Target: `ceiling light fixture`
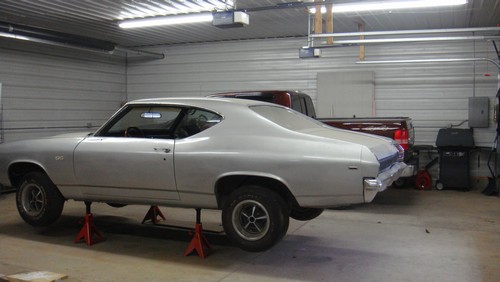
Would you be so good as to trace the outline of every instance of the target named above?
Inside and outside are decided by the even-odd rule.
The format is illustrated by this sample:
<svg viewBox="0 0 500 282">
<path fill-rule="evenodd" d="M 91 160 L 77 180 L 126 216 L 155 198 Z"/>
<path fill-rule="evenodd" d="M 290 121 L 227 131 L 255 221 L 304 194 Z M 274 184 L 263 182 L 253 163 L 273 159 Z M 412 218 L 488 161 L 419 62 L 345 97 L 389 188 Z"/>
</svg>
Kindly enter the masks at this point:
<svg viewBox="0 0 500 282">
<path fill-rule="evenodd" d="M 26 40 L 28 41 L 31 39 L 25 36 L 19 35 L 18 35 L 10 33 L 0 32 L 0 36 L 10 38 L 22 40 Z"/>
<path fill-rule="evenodd" d="M 226 10 L 235 9 L 235 4 L 233 0 L 192 0 L 188 1 L 184 0 L 180 1 L 162 0 L 149 0 L 145 1 L 128 1 L 131 2 L 141 2 L 125 6 L 116 20 L 121 20 L 168 16 L 192 14 L 197 13 Z"/>
<path fill-rule="evenodd" d="M 410 1 L 379 1 L 359 3 L 345 4 L 333 4 L 332 13 L 360 12 L 370 11 L 391 10 L 405 9 L 420 8 L 439 7 L 444 6 L 454 6 L 467 4 L 467 0 L 440 0 L 442 1 L 434 0 L 412 0 Z M 315 13 L 316 9 L 314 7 L 309 9 L 310 13 Z M 321 11 L 322 13 L 326 13 L 326 8 L 322 6 Z"/>
<path fill-rule="evenodd" d="M 209 13 L 201 13 L 193 14 L 177 15 L 167 16 L 148 18 L 135 19 L 125 20 L 118 23 L 121 28 L 133 28 L 148 27 L 165 25 L 186 24 L 190 23 L 209 22 L 213 21 L 213 16 L 211 12 Z"/>
</svg>

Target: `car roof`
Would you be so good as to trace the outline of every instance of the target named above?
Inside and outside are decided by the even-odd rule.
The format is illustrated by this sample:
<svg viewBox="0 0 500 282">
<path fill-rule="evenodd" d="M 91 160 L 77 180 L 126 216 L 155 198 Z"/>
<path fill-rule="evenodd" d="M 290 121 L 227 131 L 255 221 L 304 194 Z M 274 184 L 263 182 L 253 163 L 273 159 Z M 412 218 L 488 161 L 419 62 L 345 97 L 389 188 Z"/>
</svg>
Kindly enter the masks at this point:
<svg viewBox="0 0 500 282">
<path fill-rule="evenodd" d="M 169 98 L 157 98 L 143 99 L 131 101 L 126 104 L 142 104 L 175 105 L 182 105 L 200 107 L 228 107 L 226 106 L 235 107 L 247 107 L 253 105 L 271 105 L 275 106 L 277 105 L 264 102 L 251 100 L 237 99 L 226 98 L 206 97 L 173 97 Z"/>
<path fill-rule="evenodd" d="M 231 97 L 240 95 L 249 96 L 270 95 L 281 94 L 302 95 L 308 95 L 298 90 L 255 90 L 251 91 L 245 90 L 246 91 L 242 91 L 224 92 L 207 95 L 207 97 L 221 97 L 226 96 Z"/>
</svg>

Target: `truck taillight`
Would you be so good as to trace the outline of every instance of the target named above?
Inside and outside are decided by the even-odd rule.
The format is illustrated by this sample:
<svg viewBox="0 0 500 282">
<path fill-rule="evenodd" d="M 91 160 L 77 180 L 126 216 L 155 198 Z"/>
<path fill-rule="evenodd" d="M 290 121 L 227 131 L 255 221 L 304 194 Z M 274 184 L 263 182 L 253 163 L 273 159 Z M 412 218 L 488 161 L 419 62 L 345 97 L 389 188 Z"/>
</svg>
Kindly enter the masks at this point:
<svg viewBox="0 0 500 282">
<path fill-rule="evenodd" d="M 394 132 L 394 140 L 398 143 L 406 150 L 408 150 L 408 142 L 409 144 L 408 137 L 408 130 L 404 129 L 399 129 Z"/>
</svg>

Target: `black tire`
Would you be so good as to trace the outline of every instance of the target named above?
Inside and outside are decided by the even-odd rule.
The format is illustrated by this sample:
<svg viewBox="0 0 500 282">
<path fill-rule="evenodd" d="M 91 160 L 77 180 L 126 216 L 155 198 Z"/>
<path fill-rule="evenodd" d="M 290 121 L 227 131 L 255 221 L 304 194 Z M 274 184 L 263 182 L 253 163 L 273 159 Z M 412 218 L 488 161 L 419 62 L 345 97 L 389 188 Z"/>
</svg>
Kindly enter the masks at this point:
<svg viewBox="0 0 500 282">
<path fill-rule="evenodd" d="M 16 201 L 18 212 L 25 222 L 33 226 L 46 226 L 55 222 L 61 215 L 64 205 L 64 199 L 57 188 L 46 174 L 39 172 L 31 172 L 24 176 L 22 180 L 16 195 Z"/>
<path fill-rule="evenodd" d="M 440 191 L 444 190 L 444 186 L 443 183 L 438 180 L 437 182 L 436 180 L 435 187 L 436 189 Z"/>
<path fill-rule="evenodd" d="M 127 206 L 127 204 L 115 203 L 105 203 L 111 207 L 116 208 L 121 208 Z"/>
<path fill-rule="evenodd" d="M 293 207 L 291 213 L 290 212 L 290 217 L 296 220 L 302 221 L 306 221 L 311 220 L 317 217 L 323 213 L 324 209 L 318 208 L 311 208 Z"/>
<path fill-rule="evenodd" d="M 264 251 L 272 247 L 282 239 L 288 230 L 289 222 L 289 218 L 287 206 L 283 198 L 274 192 L 259 186 L 251 185 L 242 187 L 231 193 L 222 210 L 222 220 L 223 226 L 228 238 L 241 249 L 252 252 L 257 252 Z"/>
<path fill-rule="evenodd" d="M 404 178 L 399 178 L 393 182 L 392 186 L 399 189 L 404 188 L 406 184 L 406 179 Z"/>
</svg>

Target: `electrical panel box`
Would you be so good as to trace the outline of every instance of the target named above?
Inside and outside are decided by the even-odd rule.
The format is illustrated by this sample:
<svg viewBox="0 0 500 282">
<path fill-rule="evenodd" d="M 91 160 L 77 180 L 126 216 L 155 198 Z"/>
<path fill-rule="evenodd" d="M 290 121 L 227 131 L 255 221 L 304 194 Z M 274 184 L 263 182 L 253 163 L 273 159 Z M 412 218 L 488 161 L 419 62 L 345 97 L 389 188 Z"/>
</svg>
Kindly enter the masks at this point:
<svg viewBox="0 0 500 282">
<path fill-rule="evenodd" d="M 489 97 L 469 97 L 469 114 L 468 121 L 469 127 L 474 128 L 485 128 L 489 127 Z"/>
<path fill-rule="evenodd" d="M 321 49 L 310 47 L 304 47 L 299 49 L 299 58 L 314 58 L 321 57 Z"/>
</svg>

